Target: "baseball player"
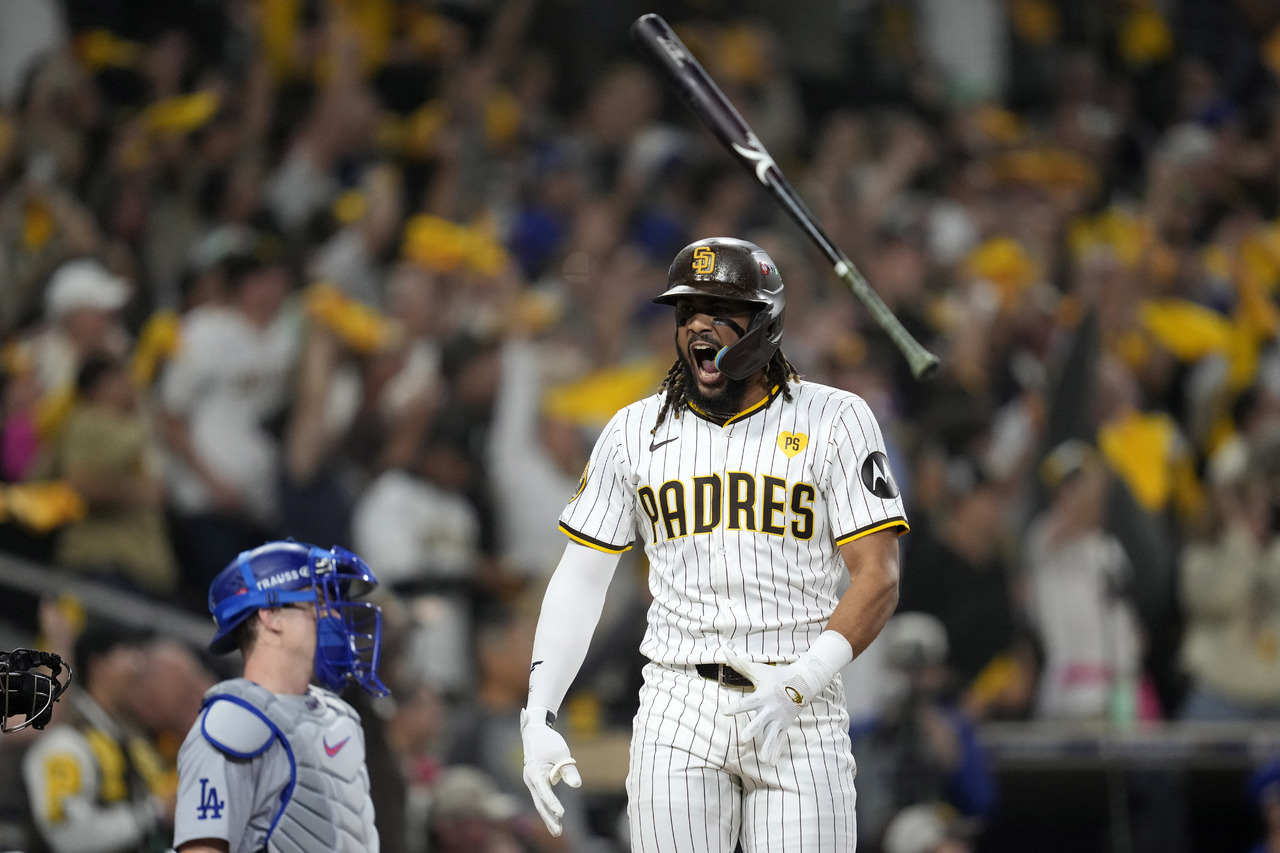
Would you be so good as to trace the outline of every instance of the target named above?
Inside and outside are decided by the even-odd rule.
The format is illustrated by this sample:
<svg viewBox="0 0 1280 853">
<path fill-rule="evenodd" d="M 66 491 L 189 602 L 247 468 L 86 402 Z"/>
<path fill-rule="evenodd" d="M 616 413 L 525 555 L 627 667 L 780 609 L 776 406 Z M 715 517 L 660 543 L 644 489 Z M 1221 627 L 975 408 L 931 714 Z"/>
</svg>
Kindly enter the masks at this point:
<svg viewBox="0 0 1280 853">
<path fill-rule="evenodd" d="M 801 380 L 778 348 L 783 330 L 784 287 L 770 255 L 746 241 L 718 237 L 693 243 L 674 257 L 666 291 L 654 301 L 675 306 L 677 359 L 658 394 L 621 409 L 605 427 L 559 526 L 571 539 L 545 593 L 533 651 L 528 702 L 522 713 L 525 781 L 548 828 L 558 834 L 563 810 L 551 787 L 558 781 L 582 784 L 566 743 L 553 727 L 557 710 L 585 656 L 618 555 L 638 542 L 646 549 L 653 598 L 641 650 L 648 658 L 632 736 L 627 784 L 630 840 L 636 851 L 757 851 L 769 849 L 854 850 L 856 833 L 854 775 L 840 670 L 869 645 L 895 608 L 898 584 L 897 536 L 908 528 L 878 426 L 864 400 L 853 394 Z"/>
<path fill-rule="evenodd" d="M 375 696 L 388 693 L 377 675 L 382 613 L 373 603 L 352 601 L 378 584 L 368 566 L 357 555 L 338 547 L 327 550 L 290 540 L 271 542 L 238 555 L 211 583 L 208 603 L 218 629 L 209 649 L 222 654 L 238 647 L 244 656 L 244 678 L 220 682 L 206 693 L 202 712 L 179 751 L 174 847 L 181 853 L 200 851 L 294 853 L 323 850 L 332 853 L 377 853 L 379 848 L 359 716 L 336 692 L 352 681 Z M 313 675 L 325 688 L 309 684 Z"/>
<path fill-rule="evenodd" d="M 71 657 L 75 662 L 82 687 L 69 695 L 67 704 L 44 733 L 34 739 L 22 758 L 22 773 L 35 831 L 31 837 L 33 845 L 59 853 L 138 853 L 159 849 L 169 834 L 173 796 L 171 780 L 165 778 L 162 759 L 131 713 L 137 683 L 146 677 L 145 654 L 148 633 L 112 622 L 88 624 L 75 639 Z"/>
</svg>

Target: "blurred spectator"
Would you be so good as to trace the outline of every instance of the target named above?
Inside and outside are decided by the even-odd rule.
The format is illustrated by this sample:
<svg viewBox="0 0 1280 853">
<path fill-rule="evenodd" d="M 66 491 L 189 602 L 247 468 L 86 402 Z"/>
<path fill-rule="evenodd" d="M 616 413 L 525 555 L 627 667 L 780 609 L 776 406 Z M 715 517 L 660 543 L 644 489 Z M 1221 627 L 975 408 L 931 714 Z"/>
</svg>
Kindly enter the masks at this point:
<svg viewBox="0 0 1280 853">
<path fill-rule="evenodd" d="M 977 826 L 992 813 L 996 795 L 996 778 L 979 743 L 973 722 L 945 698 L 951 673 L 947 665 L 948 644 L 945 629 L 937 618 L 924 613 L 899 613 L 889 620 L 879 641 L 889 693 L 877 713 L 853 721 L 850 733 L 860 781 L 858 808 L 859 850 L 892 850 L 886 831 L 892 818 L 904 808 L 921 803 L 945 802 Z"/>
<path fill-rule="evenodd" d="M 255 545 L 279 518 L 276 489 L 281 443 L 271 427 L 288 403 L 289 380 L 296 363 L 298 343 L 293 324 L 283 307 L 293 283 L 278 246 L 262 235 L 250 253 L 228 261 L 228 304 L 204 304 L 185 315 L 181 330 L 182 346 L 160 379 L 158 419 L 161 433 L 172 460 L 167 469 L 168 494 L 175 516 L 178 551 L 188 589 L 203 589 L 234 555 Z"/>
<path fill-rule="evenodd" d="M 68 693 L 69 708 L 55 715 L 55 722 L 24 756 L 23 771 L 33 818 L 41 839 L 56 853 L 76 853 L 88 849 L 110 853 L 147 850 L 165 843 L 172 825 L 173 791 L 166 789 L 161 760 L 128 713 L 137 684 L 146 677 L 145 637 L 117 626 L 95 625 L 86 628 L 77 639 L 75 649 L 76 689 Z"/>
<path fill-rule="evenodd" d="M 385 300 L 381 285 L 382 265 L 395 238 L 403 216 L 400 207 L 402 189 L 398 172 L 389 164 L 383 163 L 368 168 L 362 177 L 359 189 L 351 190 L 338 206 L 339 213 L 346 222 L 317 250 L 309 271 L 310 280 L 331 282 L 349 296 L 367 305 L 380 308 Z"/>
<path fill-rule="evenodd" d="M 480 769 L 491 778 L 498 789 L 521 803 L 520 840 L 532 849 L 541 851 L 586 850 L 590 843 L 584 799 L 578 791 L 557 792 L 565 807 L 564 836 L 553 838 L 533 811 L 523 780 L 523 751 L 520 732 L 520 711 L 527 697 L 529 672 L 525 661 L 531 657 L 535 623 L 520 611 L 497 606 L 485 613 L 476 629 L 474 658 L 479 678 L 471 700 L 458 706 L 451 716 L 457 724 L 450 733 L 446 758 L 449 765 L 466 765 Z"/>
<path fill-rule="evenodd" d="M 411 624 L 403 663 L 411 677 L 448 696 L 460 695 L 472 688 L 474 675 L 468 657 L 473 594 L 477 593 L 481 556 L 479 552 L 479 523 L 474 506 L 458 492 L 465 477 L 466 462 L 448 445 L 432 444 L 424 448 L 414 470 L 389 469 L 377 477 L 361 494 L 353 515 L 354 546 L 378 569 L 380 579 L 403 601 Z"/>
<path fill-rule="evenodd" d="M 85 258 L 68 261 L 57 268 L 46 285 L 44 293 L 44 325 L 25 341 L 23 349 L 29 354 L 40 385 L 46 395 L 68 390 L 74 385 L 78 369 L 89 356 L 102 352 L 121 357 L 127 352 L 128 340 L 118 314 L 131 297 L 132 288 L 126 281 L 109 271 L 97 260 Z"/>
<path fill-rule="evenodd" d="M 951 690 L 984 716 L 1017 716 L 1025 702 L 1017 686 L 1024 680 L 1026 667 L 1014 610 L 1010 562 L 1005 553 L 1006 499 L 998 485 L 986 479 L 977 463 L 962 455 L 949 458 L 932 457 L 940 466 L 940 499 L 933 503 L 934 511 L 912 514 L 912 529 L 904 546 L 901 591 L 897 612 L 919 611 L 937 617 L 944 626 L 949 645 L 949 664 L 957 680 Z M 916 492 L 923 498 L 928 491 L 920 481 Z"/>
<path fill-rule="evenodd" d="M 172 792 L 176 792 L 176 764 L 178 751 L 184 738 L 199 715 L 205 692 L 217 682 L 217 677 L 187 643 L 159 636 L 144 647 L 144 678 L 140 679 L 132 693 L 129 706 L 131 714 L 148 733 L 158 753 L 164 761 L 165 773 L 171 775 Z"/>
<path fill-rule="evenodd" d="M 883 853 L 971 853 L 974 847 L 969 840 L 970 833 L 964 823 L 949 805 L 937 801 L 909 806 L 896 814 L 886 830 Z"/>
<path fill-rule="evenodd" d="M 516 339 L 505 342 L 501 356 L 501 383 L 498 390 L 489 453 L 501 552 L 516 573 L 537 583 L 544 582 L 554 568 L 564 547 L 564 537 L 558 527 L 558 507 L 574 493 L 591 449 L 582 427 L 546 408 L 547 351 L 534 342 Z"/>
<path fill-rule="evenodd" d="M 398 757 L 406 791 L 404 835 L 407 853 L 423 853 L 427 852 L 428 824 L 434 789 L 445 767 L 439 752 L 447 721 L 446 708 L 434 690 L 424 684 L 407 683 L 392 690 L 394 707 L 386 721 L 386 736 L 390 749 Z"/>
<path fill-rule="evenodd" d="M 163 503 L 163 485 L 160 474 L 160 448 L 138 406 L 137 393 L 125 363 L 113 357 L 93 355 L 80 368 L 76 384 L 76 402 L 37 471 L 36 477 L 65 480 L 88 504 L 87 516 L 60 529 L 54 557 L 58 565 L 111 580 L 154 597 L 165 597 L 176 591 L 179 576 L 167 529 Z"/>
<path fill-rule="evenodd" d="M 1094 448 L 1076 440 L 1060 444 L 1046 458 L 1041 469 L 1051 497 L 1048 507 L 1032 521 L 1027 533 L 1025 564 L 1028 615 L 1040 639 L 1044 660 L 1034 712 L 1038 719 L 1114 719 L 1120 723 L 1158 718 L 1159 710 L 1143 671 L 1142 629 L 1128 594 L 1131 566 L 1122 544 L 1104 528 L 1105 496 L 1110 474 Z"/>
<path fill-rule="evenodd" d="M 441 374 L 441 336 L 447 328 L 447 295 L 440 276 L 421 264 L 402 260 L 390 270 L 386 283 L 387 314 L 399 323 L 402 332 L 398 344 L 383 348 L 371 356 L 364 374 L 364 404 L 346 442 L 347 451 L 364 467 L 375 474 L 388 469 L 412 465 L 441 402 L 444 384 Z"/>
<path fill-rule="evenodd" d="M 1190 542 L 1183 552 L 1179 589 L 1187 617 L 1181 660 L 1193 681 L 1180 715 L 1189 720 L 1280 720 L 1280 528 L 1280 428 L 1275 427 L 1248 440 L 1238 438 L 1222 447 L 1211 464 L 1212 507 L 1206 533 Z"/>
<path fill-rule="evenodd" d="M 493 412 L 501 371 L 499 344 L 494 340 L 464 333 L 446 341 L 442 351 L 441 372 L 446 384 L 446 389 L 426 438 L 427 446 L 438 446 L 449 458 L 448 475 L 449 488 L 465 497 L 475 509 L 480 526 L 479 546 L 482 553 L 491 555 L 497 552 L 496 523 L 490 477 L 487 470 Z"/>
<path fill-rule="evenodd" d="M 509 825 L 519 814 L 520 808 L 515 796 L 499 791 L 487 773 L 474 767 L 462 766 L 446 769 L 435 786 L 428 825 L 429 849 L 434 853 L 519 853 L 523 849 Z"/>
<path fill-rule="evenodd" d="M 28 476 L 44 440 L 59 427 L 73 398 L 78 371 L 88 358 L 101 353 L 122 359 L 128 352 L 129 340 L 118 314 L 131 296 L 131 287 L 121 278 L 111 273 L 97 260 L 85 258 L 68 261 L 58 267 L 45 286 L 43 321 L 21 336 L 11 356 L 10 380 L 6 393 L 5 430 L 5 473 L 15 480 Z"/>
</svg>

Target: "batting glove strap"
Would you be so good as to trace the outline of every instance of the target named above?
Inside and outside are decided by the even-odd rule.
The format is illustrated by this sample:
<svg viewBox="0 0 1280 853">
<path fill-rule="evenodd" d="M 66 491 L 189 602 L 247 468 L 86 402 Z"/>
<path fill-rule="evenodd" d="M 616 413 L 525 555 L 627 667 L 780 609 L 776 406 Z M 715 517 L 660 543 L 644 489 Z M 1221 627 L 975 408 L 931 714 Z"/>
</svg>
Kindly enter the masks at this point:
<svg viewBox="0 0 1280 853">
<path fill-rule="evenodd" d="M 581 787 L 581 779 L 564 738 L 549 725 L 556 717 L 550 709 L 534 707 L 522 710 L 520 716 L 524 758 L 523 778 L 532 796 L 536 808 L 552 836 L 561 836 L 564 807 L 553 792 L 552 786 L 561 781 L 575 788 Z"/>
<path fill-rule="evenodd" d="M 748 660 L 730 645 L 725 649 L 729 664 L 749 678 L 755 686 L 755 691 L 743 697 L 729 713 L 735 715 L 750 715 L 748 722 L 739 735 L 743 743 L 761 738 L 759 757 L 765 764 L 776 765 L 780 757 L 787 730 L 805 707 L 831 683 L 837 673 L 852 660 L 852 649 L 846 638 L 834 631 L 824 631 L 806 653 L 790 665 L 772 666 Z"/>
</svg>

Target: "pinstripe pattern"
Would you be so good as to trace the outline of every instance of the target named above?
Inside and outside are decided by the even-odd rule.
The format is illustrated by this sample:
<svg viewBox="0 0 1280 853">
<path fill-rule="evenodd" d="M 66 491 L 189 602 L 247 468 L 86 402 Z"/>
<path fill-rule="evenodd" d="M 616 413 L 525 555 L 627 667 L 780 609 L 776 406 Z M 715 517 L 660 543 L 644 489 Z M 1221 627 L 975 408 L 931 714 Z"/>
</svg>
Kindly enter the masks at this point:
<svg viewBox="0 0 1280 853">
<path fill-rule="evenodd" d="M 578 542 L 607 551 L 623 551 L 640 541 L 650 561 L 649 584 L 654 598 L 641 651 L 651 660 L 676 665 L 719 661 L 719 648 L 729 640 L 757 661 L 794 661 L 821 632 L 834 609 L 847 572 L 837 546 L 884 527 L 907 527 L 900 498 L 881 499 L 866 489 L 858 470 L 872 451 L 884 451 L 883 437 L 865 401 L 851 393 L 812 383 L 793 384 L 793 401 L 777 398 L 720 426 L 688 410 L 665 421 L 654 436 L 649 433 L 662 399 L 656 395 L 624 408 L 607 424 L 593 452 L 582 491 L 561 514 L 561 528 Z M 741 515 L 739 529 L 730 529 L 729 497 L 721 498 L 720 524 L 706 532 L 693 532 L 694 477 L 718 477 L 726 493 L 733 477 L 750 478 L 756 494 L 754 519 Z M 640 493 L 648 487 L 661 507 L 664 483 L 677 483 L 685 506 L 683 530 L 652 522 Z M 796 537 L 790 507 L 797 484 L 812 486 L 812 534 L 806 538 Z M 775 478 L 773 496 L 782 500 L 783 510 L 764 511 L 765 477 Z M 778 444 L 782 435 L 805 436 L 804 448 L 790 457 Z M 783 534 L 763 532 L 768 516 Z M 652 452 L 648 446 L 676 438 Z"/>
<path fill-rule="evenodd" d="M 856 847 L 854 764 L 849 745 L 847 711 L 839 678 L 806 707 L 791 729 L 778 768 L 761 769 L 755 745 L 738 742 L 743 720 L 724 714 L 743 692 L 699 677 L 692 664 L 724 662 L 723 646 L 730 642 L 757 662 L 789 662 L 800 656 L 826 627 L 848 574 L 838 546 L 877 530 L 906 527 L 905 514 L 883 457 L 883 435 L 865 402 L 851 392 L 798 381 L 788 402 L 779 393 L 721 426 L 688 408 L 650 433 L 663 399 L 655 395 L 618 411 L 599 438 L 579 491 L 560 516 L 562 530 L 578 542 L 612 553 L 640 544 L 649 558 L 652 599 L 642 651 L 649 659 L 633 733 L 627 786 L 633 850 L 732 853 L 740 841 L 745 853 L 776 850 L 851 851 Z"/>
<path fill-rule="evenodd" d="M 737 735 L 744 723 L 725 714 L 744 692 L 699 677 L 692 669 L 648 664 L 633 729 L 630 766 L 627 779 L 629 829 L 634 853 L 732 853 L 740 837 L 745 853 L 772 851 L 854 851 L 856 839 L 854 765 L 848 738 L 849 719 L 839 678 L 806 708 L 790 733 L 778 768 L 760 768 L 754 743 L 743 744 Z"/>
</svg>

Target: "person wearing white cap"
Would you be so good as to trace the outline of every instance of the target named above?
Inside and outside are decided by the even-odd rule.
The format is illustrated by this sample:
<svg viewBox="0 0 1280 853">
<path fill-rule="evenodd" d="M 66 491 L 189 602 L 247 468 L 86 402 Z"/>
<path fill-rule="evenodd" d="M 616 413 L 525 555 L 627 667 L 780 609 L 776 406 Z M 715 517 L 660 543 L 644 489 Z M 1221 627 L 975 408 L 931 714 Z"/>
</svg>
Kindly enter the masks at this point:
<svg viewBox="0 0 1280 853">
<path fill-rule="evenodd" d="M 882 853 L 970 853 L 972 848 L 967 839 L 968 834 L 956 811 L 943 803 L 931 802 L 908 806 L 897 813 L 886 829 L 882 846 Z"/>
<path fill-rule="evenodd" d="M 117 315 L 133 294 L 130 285 L 94 259 L 81 258 L 63 262 L 45 284 L 43 320 L 20 334 L 14 349 L 14 362 L 19 368 L 11 372 L 5 395 L 5 452 L 0 473 L 10 481 L 28 477 L 42 447 L 36 424 L 39 409 L 58 410 L 57 402 L 72 399 L 79 368 L 94 355 L 121 358 L 128 353 L 129 337 Z"/>
<path fill-rule="evenodd" d="M 70 387 L 74 382 L 78 369 L 88 356 L 98 353 L 120 356 L 127 350 L 127 335 L 118 320 L 118 313 L 128 302 L 132 294 L 131 286 L 122 278 L 112 273 L 100 262 L 91 258 L 79 258 L 65 262 L 54 271 L 44 290 L 44 327 L 27 339 L 26 346 L 42 390 L 47 393 Z"/>
</svg>

